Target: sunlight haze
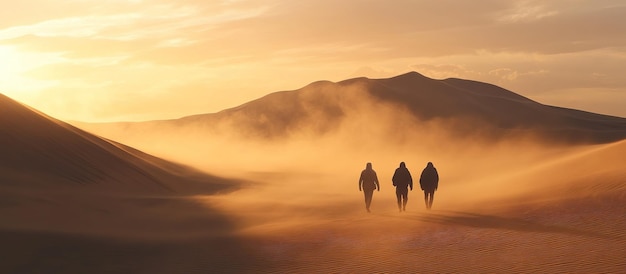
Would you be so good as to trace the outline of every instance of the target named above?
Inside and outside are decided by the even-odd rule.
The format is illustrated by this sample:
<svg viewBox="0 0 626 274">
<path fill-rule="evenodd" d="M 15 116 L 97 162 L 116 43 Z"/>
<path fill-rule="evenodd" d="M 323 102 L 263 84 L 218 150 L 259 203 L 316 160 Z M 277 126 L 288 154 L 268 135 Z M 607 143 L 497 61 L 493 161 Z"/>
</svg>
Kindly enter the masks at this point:
<svg viewBox="0 0 626 274">
<path fill-rule="evenodd" d="M 318 1 L 240 0 L 0 0 L 0 244 L 0 273 L 135 274 L 226 273 L 626 273 L 626 76 L 626 0 L 475 0 Z"/>
<path fill-rule="evenodd" d="M 626 117 L 626 78 L 622 75 L 626 68 L 626 4 L 622 1 L 392 1 L 202 1 L 194 0 L 116 1 L 38 0 L 4 1 L 0 13 L 0 92 L 63 120 L 92 121 L 133 121 L 177 118 L 189 115 L 214 112 L 233 107 L 276 91 L 297 89 L 317 80 L 339 81 L 354 77 L 385 78 L 412 71 L 437 79 L 452 77 L 482 81 L 503 87 L 542 103 L 617 116 Z"/>
</svg>

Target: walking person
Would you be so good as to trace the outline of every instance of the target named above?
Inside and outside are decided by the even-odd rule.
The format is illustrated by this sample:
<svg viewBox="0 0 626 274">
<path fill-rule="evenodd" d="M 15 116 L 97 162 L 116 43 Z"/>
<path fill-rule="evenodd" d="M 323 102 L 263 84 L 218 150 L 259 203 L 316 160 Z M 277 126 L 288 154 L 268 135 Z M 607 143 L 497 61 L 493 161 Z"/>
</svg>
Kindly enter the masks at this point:
<svg viewBox="0 0 626 274">
<path fill-rule="evenodd" d="M 370 212 L 370 207 L 373 195 L 374 190 L 376 189 L 380 191 L 379 183 L 376 172 L 372 168 L 372 163 L 367 163 L 365 169 L 361 173 L 359 180 L 359 190 L 364 192 L 365 199 L 365 203 L 367 212 Z"/>
<path fill-rule="evenodd" d="M 420 186 L 424 193 L 425 204 L 427 209 L 431 209 L 433 202 L 434 198 L 434 194 L 438 187 L 439 177 L 437 170 L 432 163 L 433 162 L 428 162 L 426 167 L 423 170 L 420 177 Z"/>
<path fill-rule="evenodd" d="M 406 211 L 406 206 L 408 199 L 408 188 L 413 189 L 413 181 L 411 175 L 404 162 L 401 162 L 399 167 L 396 169 L 392 179 L 393 186 L 397 187 L 396 188 L 396 193 L 398 208 L 400 212 Z"/>
</svg>

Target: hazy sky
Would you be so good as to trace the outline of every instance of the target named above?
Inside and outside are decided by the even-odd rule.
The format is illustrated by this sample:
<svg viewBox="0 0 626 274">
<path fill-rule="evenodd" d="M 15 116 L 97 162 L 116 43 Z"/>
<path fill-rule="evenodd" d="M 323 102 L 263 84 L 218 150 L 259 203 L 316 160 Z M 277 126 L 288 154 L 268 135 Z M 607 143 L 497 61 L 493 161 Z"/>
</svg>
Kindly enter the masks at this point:
<svg viewBox="0 0 626 274">
<path fill-rule="evenodd" d="M 622 0 L 558 0 L 548 1 L 460 0 L 370 1 L 364 0 L 232 1 L 204 0 L 106 0 L 0 0 L 0 92 L 26 103 L 60 119 L 91 121 L 135 120 L 176 118 L 187 115 L 220 111 L 276 91 L 296 89 L 316 80 L 338 81 L 359 76 L 381 79 L 413 70 L 437 79 L 456 77 L 493 83 L 543 103 L 626 117 L 626 2 Z"/>
</svg>

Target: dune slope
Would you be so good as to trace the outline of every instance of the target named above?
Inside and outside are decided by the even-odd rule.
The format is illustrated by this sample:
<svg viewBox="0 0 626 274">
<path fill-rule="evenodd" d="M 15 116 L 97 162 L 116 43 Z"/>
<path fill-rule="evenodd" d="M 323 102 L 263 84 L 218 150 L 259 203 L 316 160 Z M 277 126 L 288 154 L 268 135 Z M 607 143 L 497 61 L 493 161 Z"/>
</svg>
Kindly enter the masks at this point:
<svg viewBox="0 0 626 274">
<path fill-rule="evenodd" d="M 363 209 L 363 193 L 358 191 L 356 184 L 359 168 L 350 173 L 329 171 L 326 175 L 319 168 L 310 173 L 274 174 L 256 175 L 262 182 L 256 188 L 239 191 L 234 199 L 230 196 L 207 198 L 236 220 L 243 234 L 256 236 L 262 244 L 258 246 L 270 263 L 266 272 L 312 272 L 316 273 L 383 272 L 405 273 L 510 272 L 622 273 L 626 267 L 624 256 L 626 249 L 626 164 L 623 160 L 626 142 L 580 147 L 563 150 L 537 161 L 530 161 L 522 166 L 512 167 L 499 173 L 486 169 L 474 180 L 454 176 L 459 169 L 438 161 L 442 180 L 432 210 L 425 210 L 422 193 L 416 188 L 410 192 L 407 211 L 399 213 L 396 207 L 395 192 L 381 164 L 375 165 L 381 181 L 381 192 L 375 191 L 371 214 Z M 473 158 L 460 154 L 469 165 Z M 409 165 L 414 175 L 420 170 Z M 493 158 L 492 163 L 504 160 Z"/>
<path fill-rule="evenodd" d="M 103 139 L 38 112 L 14 101 L 4 95 L 0 95 L 0 172 L 2 186 L 27 186 L 52 187 L 59 188 L 80 185 L 105 185 L 103 191 L 113 191 L 117 190 L 167 193 L 180 191 L 184 192 L 197 187 L 213 191 L 232 187 L 234 183 L 198 172 L 180 165 L 168 162 L 115 142 Z"/>
<path fill-rule="evenodd" d="M 245 266 L 248 262 L 255 262 L 255 255 L 232 234 L 233 225 L 230 219 L 210 206 L 196 203 L 191 195 L 209 195 L 235 190 L 241 186 L 241 182 L 210 175 L 188 167 L 161 159 L 124 145 L 98 137 L 41 113 L 0 94 L 0 215 L 3 219 L 0 223 L 0 273 L 166 273 L 223 272 L 235 265 Z"/>
</svg>

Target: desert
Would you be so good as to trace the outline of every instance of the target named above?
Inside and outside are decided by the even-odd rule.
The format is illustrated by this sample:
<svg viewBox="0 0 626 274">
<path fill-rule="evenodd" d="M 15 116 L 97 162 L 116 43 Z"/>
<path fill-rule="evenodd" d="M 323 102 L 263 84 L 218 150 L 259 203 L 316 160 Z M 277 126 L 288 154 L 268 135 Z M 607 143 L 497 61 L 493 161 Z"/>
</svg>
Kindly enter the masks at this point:
<svg viewBox="0 0 626 274">
<path fill-rule="evenodd" d="M 5 96 L 0 96 L 0 156 L 1 273 L 472 273 L 525 272 L 614 273 L 626 271 L 626 214 L 626 119 L 542 104 L 494 85 L 462 79 L 434 79 L 412 72 L 389 78 L 355 78 L 337 82 L 319 81 L 296 90 L 276 92 L 225 111 L 167 120 L 103 123 L 63 122 Z M 400 162 L 405 162 L 414 179 L 406 211 L 398 212 L 391 177 Z M 439 173 L 440 181 L 432 209 L 426 209 L 418 178 L 427 162 L 433 162 Z M 381 191 L 374 191 L 371 212 L 366 211 L 358 183 L 359 175 L 369 161 L 378 175 Z"/>
<path fill-rule="evenodd" d="M 393 1 L 243 0 L 18 0 L 0 4 L 0 274 L 379 273 L 626 273 L 626 11 L 626 0 Z"/>
</svg>

